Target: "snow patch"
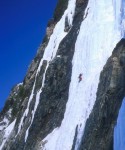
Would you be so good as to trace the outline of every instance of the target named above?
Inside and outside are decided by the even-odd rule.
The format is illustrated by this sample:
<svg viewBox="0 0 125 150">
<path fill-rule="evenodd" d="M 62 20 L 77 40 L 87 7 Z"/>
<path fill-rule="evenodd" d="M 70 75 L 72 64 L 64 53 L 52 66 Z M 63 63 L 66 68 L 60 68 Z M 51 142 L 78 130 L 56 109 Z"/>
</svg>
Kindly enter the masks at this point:
<svg viewBox="0 0 125 150">
<path fill-rule="evenodd" d="M 62 56 L 58 55 L 56 56 L 59 58 Z"/>
<path fill-rule="evenodd" d="M 18 87 L 23 85 L 23 81 L 22 83 L 17 84 Z"/>
</svg>

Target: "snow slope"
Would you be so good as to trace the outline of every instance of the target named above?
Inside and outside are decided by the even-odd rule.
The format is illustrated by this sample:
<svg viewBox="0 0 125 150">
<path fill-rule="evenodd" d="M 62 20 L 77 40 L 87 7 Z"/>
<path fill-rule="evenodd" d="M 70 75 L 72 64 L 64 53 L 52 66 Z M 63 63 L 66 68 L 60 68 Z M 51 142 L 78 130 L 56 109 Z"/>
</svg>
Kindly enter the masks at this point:
<svg viewBox="0 0 125 150">
<path fill-rule="evenodd" d="M 75 46 L 75 51 L 72 62 L 72 74 L 70 86 L 69 91 L 69 96 L 63 121 L 60 127 L 56 129 L 46 137 L 43 141 L 47 141 L 47 142 L 42 149 L 51 150 L 71 150 L 75 133 L 76 126 L 78 126 L 78 132 L 76 144 L 74 149 L 78 149 L 79 144 L 84 131 L 86 121 L 90 114 L 96 99 L 96 94 L 99 81 L 99 77 L 104 65 L 111 54 L 114 48 L 119 41 L 124 35 L 123 31 L 124 29 L 124 20 L 122 20 L 123 12 L 121 8 L 122 4 L 122 0 L 102 0 L 98 1 L 94 0 L 89 0 L 88 7 L 87 6 L 83 22 L 82 22 Z M 79 84 L 78 79 L 80 73 L 82 73 L 83 80 Z"/>
</svg>

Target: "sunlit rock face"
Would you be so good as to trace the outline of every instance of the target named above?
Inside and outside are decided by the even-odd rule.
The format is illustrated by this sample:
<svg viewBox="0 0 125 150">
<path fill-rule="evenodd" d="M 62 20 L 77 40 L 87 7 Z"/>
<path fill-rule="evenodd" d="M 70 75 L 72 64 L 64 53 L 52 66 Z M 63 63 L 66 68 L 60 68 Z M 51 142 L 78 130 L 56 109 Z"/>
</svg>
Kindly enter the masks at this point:
<svg viewBox="0 0 125 150">
<path fill-rule="evenodd" d="M 116 121 L 118 113 L 124 94 L 124 52 L 125 42 L 123 38 L 124 36 L 124 17 L 124 2 L 120 0 L 68 0 L 59 0 L 52 19 L 48 23 L 45 37 L 37 52 L 35 59 L 32 62 L 22 83 L 17 85 L 12 91 L 7 101 L 3 110 L 0 115 L 0 150 L 80 150 L 78 149 L 87 150 L 100 150 L 107 150 L 113 148 L 113 131 Z"/>
</svg>

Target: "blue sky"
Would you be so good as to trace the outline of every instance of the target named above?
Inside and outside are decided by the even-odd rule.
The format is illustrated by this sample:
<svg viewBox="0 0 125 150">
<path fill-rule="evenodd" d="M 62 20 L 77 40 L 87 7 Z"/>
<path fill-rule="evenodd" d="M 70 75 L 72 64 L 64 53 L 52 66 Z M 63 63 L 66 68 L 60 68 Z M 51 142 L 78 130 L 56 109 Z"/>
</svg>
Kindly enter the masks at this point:
<svg viewBox="0 0 125 150">
<path fill-rule="evenodd" d="M 28 67 L 32 59 L 35 57 L 37 49 L 39 46 L 45 34 L 45 31 L 48 20 L 53 16 L 53 12 L 55 8 L 57 1 L 58 0 L 4 0 L 0 0 L 0 107 L 4 106 L 5 101 L 7 98 L 12 87 L 16 84 L 22 81 L 26 73 Z"/>
</svg>

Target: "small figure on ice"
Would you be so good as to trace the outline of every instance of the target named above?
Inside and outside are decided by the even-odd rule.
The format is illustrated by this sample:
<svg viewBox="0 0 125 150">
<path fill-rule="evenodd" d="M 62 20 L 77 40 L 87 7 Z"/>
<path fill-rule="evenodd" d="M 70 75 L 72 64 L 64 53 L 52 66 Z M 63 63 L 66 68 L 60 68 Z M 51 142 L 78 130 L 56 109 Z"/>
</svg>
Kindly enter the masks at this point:
<svg viewBox="0 0 125 150">
<path fill-rule="evenodd" d="M 82 73 L 80 73 L 78 79 L 79 77 L 79 82 L 82 81 Z"/>
</svg>

